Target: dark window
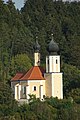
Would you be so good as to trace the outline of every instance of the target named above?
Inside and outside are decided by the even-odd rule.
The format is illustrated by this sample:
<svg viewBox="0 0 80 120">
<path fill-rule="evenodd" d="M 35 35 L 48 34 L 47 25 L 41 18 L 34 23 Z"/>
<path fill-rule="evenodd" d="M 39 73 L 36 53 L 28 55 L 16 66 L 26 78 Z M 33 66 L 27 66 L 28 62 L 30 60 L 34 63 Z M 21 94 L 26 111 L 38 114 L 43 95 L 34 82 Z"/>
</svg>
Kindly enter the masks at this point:
<svg viewBox="0 0 80 120">
<path fill-rule="evenodd" d="M 24 86 L 24 94 L 26 94 L 26 86 Z"/>
<path fill-rule="evenodd" d="M 43 95 L 43 98 L 45 98 L 45 95 Z"/>
<path fill-rule="evenodd" d="M 23 94 L 26 94 L 26 86 L 23 86 Z"/>
<path fill-rule="evenodd" d="M 49 71 L 49 58 L 48 60 L 48 73 Z"/>
<path fill-rule="evenodd" d="M 49 63 L 49 58 L 48 60 L 48 65 Z"/>
<path fill-rule="evenodd" d="M 56 64 L 58 64 L 58 60 L 56 58 Z"/>
<path fill-rule="evenodd" d="M 34 91 L 36 91 L 36 86 L 34 86 Z"/>
</svg>

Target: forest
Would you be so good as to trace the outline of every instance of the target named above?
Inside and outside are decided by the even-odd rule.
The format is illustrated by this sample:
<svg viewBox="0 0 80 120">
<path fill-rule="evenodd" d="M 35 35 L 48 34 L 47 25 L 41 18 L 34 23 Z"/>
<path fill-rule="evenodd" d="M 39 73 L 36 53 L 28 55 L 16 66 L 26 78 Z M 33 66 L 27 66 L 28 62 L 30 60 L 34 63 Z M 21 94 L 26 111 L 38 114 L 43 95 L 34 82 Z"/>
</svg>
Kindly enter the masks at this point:
<svg viewBox="0 0 80 120">
<path fill-rule="evenodd" d="M 0 120 L 80 120 L 80 1 L 76 2 L 77 1 L 71 2 L 67 2 L 48 0 L 27 0 L 23 7 L 20 11 L 16 9 L 14 3 L 10 0 L 9 0 L 6 5 L 2 0 L 0 0 Z M 59 53 L 61 57 L 61 72 L 63 72 L 63 78 L 64 98 L 63 100 L 59 100 L 56 98 L 50 97 L 52 98 L 45 98 L 44 102 L 43 102 L 38 99 L 36 99 L 34 95 L 31 95 L 30 98 L 29 104 L 25 104 L 21 105 L 16 101 L 14 99 L 12 95 L 12 91 L 10 86 L 10 82 L 11 78 L 15 75 L 16 72 L 24 72 L 31 68 L 32 65 L 33 67 L 34 61 L 33 54 L 34 52 L 33 47 L 35 43 L 36 37 L 37 35 L 39 43 L 41 46 L 41 51 L 40 49 L 41 57 L 41 65 L 45 70 L 45 60 L 47 54 L 48 56 L 47 47 L 51 39 L 51 35 L 53 32 L 54 38 L 54 42 L 55 40 L 58 44 L 60 49 Z"/>
</svg>

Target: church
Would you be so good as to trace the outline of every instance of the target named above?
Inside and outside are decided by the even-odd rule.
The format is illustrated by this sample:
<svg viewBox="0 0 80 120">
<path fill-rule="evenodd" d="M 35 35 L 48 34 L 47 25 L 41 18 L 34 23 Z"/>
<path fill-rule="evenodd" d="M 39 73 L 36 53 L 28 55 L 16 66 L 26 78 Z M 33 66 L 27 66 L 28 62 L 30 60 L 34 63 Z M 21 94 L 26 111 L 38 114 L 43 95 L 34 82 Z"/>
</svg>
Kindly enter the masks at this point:
<svg viewBox="0 0 80 120">
<path fill-rule="evenodd" d="M 41 68 L 40 63 L 40 46 L 37 40 L 36 41 L 34 48 L 34 66 L 24 74 L 25 73 L 16 73 L 16 74 L 11 80 L 11 87 L 13 91 L 14 97 L 17 101 L 22 100 L 22 99 L 29 100 L 29 94 L 34 95 L 41 100 L 43 100 L 45 96 L 46 97 L 57 97 L 59 99 L 63 99 L 63 80 L 62 75 L 64 74 L 60 72 L 60 55 L 58 55 L 59 47 L 58 45 L 54 40 L 52 35 L 52 38 L 48 46 L 48 49 L 47 49 L 49 53 L 50 54 L 46 56 L 46 68 L 45 72 L 43 68 Z"/>
</svg>

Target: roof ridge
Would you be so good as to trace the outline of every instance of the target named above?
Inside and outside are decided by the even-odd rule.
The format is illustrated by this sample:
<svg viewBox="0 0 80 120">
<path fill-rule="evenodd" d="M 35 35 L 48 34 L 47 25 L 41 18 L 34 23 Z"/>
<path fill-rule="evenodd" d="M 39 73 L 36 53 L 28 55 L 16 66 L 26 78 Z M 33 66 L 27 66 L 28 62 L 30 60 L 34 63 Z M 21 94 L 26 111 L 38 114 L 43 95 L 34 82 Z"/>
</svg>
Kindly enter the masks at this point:
<svg viewBox="0 0 80 120">
<path fill-rule="evenodd" d="M 24 80 L 22 78 L 24 78 L 26 75 L 27 74 L 34 68 L 32 66 L 31 70 L 30 68 L 20 80 Z"/>
<path fill-rule="evenodd" d="M 39 74 L 41 76 L 41 79 L 44 79 L 43 75 L 42 75 L 42 70 L 40 68 L 42 68 L 40 66 L 35 66 L 33 67 L 33 70 L 29 78 L 30 79 L 30 77 L 32 77 L 33 76 L 34 70 L 36 70 L 36 69 L 38 70 L 38 74 L 37 75 Z M 35 69 L 35 68 L 37 68 Z M 37 76 L 38 77 L 38 76 Z M 39 78 L 38 79 L 39 79 Z"/>
<path fill-rule="evenodd" d="M 17 73 L 17 76 L 21 76 L 19 78 L 19 80 L 44 80 L 45 79 L 43 74 L 44 72 L 44 68 L 43 70 L 41 66 L 32 66 L 31 69 L 28 70 L 25 74 L 23 73 Z M 17 77 L 17 79 L 18 79 L 18 78 Z"/>
<path fill-rule="evenodd" d="M 29 79 L 33 72 L 33 68 L 35 67 L 32 67 L 31 73 L 29 77 L 27 78 Z"/>
</svg>

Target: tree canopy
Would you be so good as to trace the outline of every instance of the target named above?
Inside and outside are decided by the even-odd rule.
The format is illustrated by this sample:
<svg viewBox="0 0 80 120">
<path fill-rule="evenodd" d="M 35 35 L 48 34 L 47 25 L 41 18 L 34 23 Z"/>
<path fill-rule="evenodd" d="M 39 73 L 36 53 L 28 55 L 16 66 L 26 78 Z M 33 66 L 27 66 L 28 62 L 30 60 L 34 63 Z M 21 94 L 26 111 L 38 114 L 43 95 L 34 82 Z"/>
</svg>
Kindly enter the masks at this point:
<svg viewBox="0 0 80 120">
<path fill-rule="evenodd" d="M 67 0 L 66 2 L 49 0 L 27 0 L 24 6 L 20 11 L 15 9 L 14 3 L 10 0 L 9 0 L 6 5 L 2 0 L 0 0 L 0 120 L 23 120 L 27 119 L 31 120 L 35 119 L 36 120 L 42 120 L 44 117 L 44 120 L 50 119 L 51 120 L 54 118 L 54 120 L 66 120 L 73 119 L 71 120 L 80 119 L 80 65 L 80 1 L 68 2 Z M 60 49 L 61 61 L 61 71 L 63 72 L 64 90 L 64 98 L 68 100 L 58 101 L 57 99 L 51 98 L 50 99 L 46 98 L 47 102 L 42 103 L 44 102 L 37 101 L 32 103 L 28 105 L 24 105 L 19 107 L 17 105 L 14 101 L 10 87 L 7 85 L 9 82 L 12 76 L 14 76 L 15 72 L 19 71 L 22 72 L 27 71 L 33 64 L 33 46 L 35 42 L 36 36 L 38 36 L 38 40 L 40 45 L 41 45 L 41 59 L 42 65 L 46 66 L 45 65 L 45 58 L 48 53 L 46 48 L 51 39 L 51 34 L 52 32 L 54 36 L 54 40 L 58 43 Z M 14 114 L 14 109 L 16 109 L 16 111 Z M 43 106 L 45 106 L 45 110 L 44 108 Z M 71 101 L 72 99 L 73 103 Z"/>
</svg>

